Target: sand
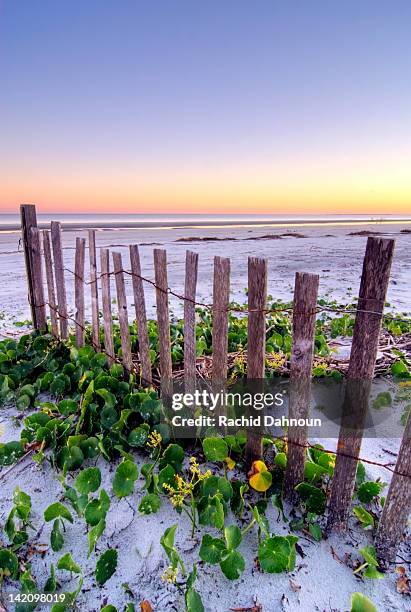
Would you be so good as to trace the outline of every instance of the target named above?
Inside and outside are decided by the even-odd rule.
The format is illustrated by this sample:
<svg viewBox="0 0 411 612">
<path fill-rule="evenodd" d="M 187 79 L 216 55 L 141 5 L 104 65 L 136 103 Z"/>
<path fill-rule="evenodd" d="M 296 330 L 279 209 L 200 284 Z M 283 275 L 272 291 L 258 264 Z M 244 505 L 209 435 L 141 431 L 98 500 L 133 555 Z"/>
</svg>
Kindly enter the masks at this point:
<svg viewBox="0 0 411 612">
<path fill-rule="evenodd" d="M 133 229 L 98 232 L 98 246 L 110 246 L 122 253 L 128 262 L 127 245 L 133 242 L 141 245 L 143 274 L 153 279 L 152 248 L 167 248 L 169 268 L 169 284 L 178 292 L 182 292 L 184 281 L 184 255 L 187 248 L 199 253 L 198 300 L 211 303 L 212 261 L 216 254 L 231 258 L 232 298 L 244 302 L 247 255 L 257 255 L 269 258 L 269 293 L 286 301 L 292 297 L 294 274 L 297 270 L 320 273 L 320 295 L 344 302 L 357 294 L 366 239 L 364 235 L 349 235 L 359 231 L 377 231 L 375 225 L 360 227 L 298 227 L 299 238 L 288 228 L 223 228 Z M 255 597 L 265 612 L 284 611 L 349 611 L 351 592 L 362 591 L 373 600 L 379 611 L 411 610 L 411 599 L 395 593 L 395 572 L 388 573 L 383 580 L 361 581 L 342 560 L 347 552 L 354 559 L 359 559 L 358 548 L 372 540 L 352 519 L 349 532 L 344 538 L 333 537 L 318 544 L 303 537 L 299 540 L 304 556 L 297 555 L 297 567 L 292 574 L 268 575 L 257 572 L 254 562 L 257 550 L 256 532 L 250 531 L 240 548 L 246 559 L 246 569 L 239 581 L 232 583 L 225 579 L 218 567 L 201 564 L 196 588 L 201 593 L 207 612 L 225 612 L 232 608 L 252 607 Z M 176 588 L 162 583 L 161 576 L 167 561 L 158 541 L 166 527 L 178 522 L 177 546 L 184 556 L 188 569 L 198 557 L 199 539 L 191 540 L 189 526 L 183 515 L 179 517 L 165 499 L 158 513 L 147 517 L 139 515 L 136 508 L 142 495 L 139 482 L 134 495 L 122 500 L 113 499 L 108 518 L 108 526 L 97 548 L 102 552 L 110 545 L 119 550 L 118 572 L 102 587 L 96 587 L 93 577 L 96 555 L 86 560 L 86 536 L 84 520 L 77 520 L 67 529 L 64 551 L 71 551 L 74 558 L 86 568 L 83 590 L 79 598 L 79 610 L 96 611 L 106 602 L 116 605 L 120 611 L 129 599 L 122 584 L 127 583 L 134 596 L 133 601 L 149 600 L 156 612 L 184 611 L 183 597 Z M 16 484 L 32 495 L 35 512 L 33 519 L 38 543 L 49 543 L 50 525 L 44 525 L 42 514 L 45 507 L 61 495 L 62 489 L 55 475 L 46 464 L 38 468 L 28 457 L 12 468 L 5 468 L 1 475 L 0 523 L 3 523 L 11 506 L 11 495 Z M 12 322 L 30 317 L 26 296 L 23 256 L 18 251 L 18 234 L 4 232 L 0 237 L 0 296 L 1 328 L 3 335 L 22 333 Z M 409 281 L 411 270 L 410 246 L 411 235 L 401 232 L 407 225 L 378 226 L 378 231 L 397 240 L 388 298 L 397 311 L 411 311 Z M 361 455 L 377 461 L 394 461 L 400 441 L 367 439 L 363 443 Z M 14 407 L 0 410 L 0 421 L 6 426 L 2 441 L 18 438 Z M 50 562 L 60 555 L 49 551 L 43 560 L 38 554 L 33 562 L 33 572 L 40 584 L 46 579 Z M 267 513 L 271 530 L 277 534 L 288 533 L 288 528 L 271 506 Z M 77 232 L 65 232 L 64 239 L 66 266 L 73 269 L 73 248 Z M 103 473 L 103 483 L 110 492 L 114 467 L 100 459 L 98 463 Z M 390 472 L 374 466 L 367 466 L 367 476 L 389 482 Z M 152 288 L 148 287 L 146 295 L 149 313 L 153 315 L 154 295 Z M 410 545 L 403 544 L 399 553 L 403 559 L 411 559 Z M 172 310 L 177 314 L 182 311 L 177 299 L 171 299 Z M 73 282 L 68 282 L 68 301 L 73 306 Z M 127 278 L 127 294 L 132 304 L 131 282 Z M 336 441 L 328 440 L 324 444 L 329 448 Z M 136 460 L 140 465 L 143 459 L 136 454 Z"/>
</svg>

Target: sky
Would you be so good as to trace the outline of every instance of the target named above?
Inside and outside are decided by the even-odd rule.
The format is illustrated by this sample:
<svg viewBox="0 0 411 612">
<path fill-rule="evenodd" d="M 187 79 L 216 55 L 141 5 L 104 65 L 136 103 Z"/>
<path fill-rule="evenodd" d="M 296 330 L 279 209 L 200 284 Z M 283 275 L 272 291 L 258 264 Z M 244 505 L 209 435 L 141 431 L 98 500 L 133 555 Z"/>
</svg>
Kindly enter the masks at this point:
<svg viewBox="0 0 411 612">
<path fill-rule="evenodd" d="M 21 202 L 37 203 L 39 212 L 166 213 L 310 213 L 411 214 L 411 1 L 347 0 L 338 3 L 327 0 L 205 0 L 143 0 L 0 0 L 0 212 L 16 212 Z"/>
</svg>

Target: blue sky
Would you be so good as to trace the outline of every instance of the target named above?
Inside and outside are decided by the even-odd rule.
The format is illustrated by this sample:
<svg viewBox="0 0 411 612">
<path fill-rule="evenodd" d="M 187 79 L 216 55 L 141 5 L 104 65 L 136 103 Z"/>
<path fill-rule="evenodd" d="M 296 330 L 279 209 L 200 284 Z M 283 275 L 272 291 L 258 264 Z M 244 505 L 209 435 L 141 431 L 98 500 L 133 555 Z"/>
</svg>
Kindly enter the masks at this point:
<svg viewBox="0 0 411 612">
<path fill-rule="evenodd" d="M 275 212 L 283 204 L 294 205 L 297 212 L 327 205 L 337 212 L 345 197 L 348 206 L 379 209 L 392 203 L 403 212 L 411 194 L 409 174 L 411 146 L 411 2 L 318 2 L 171 1 L 167 2 L 97 1 L 3 0 L 0 4 L 0 180 L 0 208 L 10 210 L 22 200 L 36 200 L 44 210 L 84 207 L 91 211 L 121 205 L 126 213 L 135 205 L 153 211 L 205 210 L 219 205 L 228 210 L 258 206 L 254 212 Z"/>
</svg>

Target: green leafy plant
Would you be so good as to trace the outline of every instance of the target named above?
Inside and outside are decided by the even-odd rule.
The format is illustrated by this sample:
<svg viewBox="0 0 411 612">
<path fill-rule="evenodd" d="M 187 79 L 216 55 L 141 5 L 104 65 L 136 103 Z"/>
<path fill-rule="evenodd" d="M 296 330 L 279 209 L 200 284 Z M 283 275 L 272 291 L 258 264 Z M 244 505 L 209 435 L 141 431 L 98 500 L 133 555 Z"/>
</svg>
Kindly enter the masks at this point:
<svg viewBox="0 0 411 612">
<path fill-rule="evenodd" d="M 129 459 L 125 459 L 117 468 L 113 481 L 113 490 L 117 497 L 121 498 L 130 495 L 134 489 L 134 484 L 138 477 L 138 469 L 134 462 Z"/>
<path fill-rule="evenodd" d="M 117 568 L 117 563 L 118 555 L 117 550 L 113 549 L 107 549 L 99 558 L 96 565 L 95 575 L 97 583 L 100 585 L 104 584 L 115 572 Z"/>
<path fill-rule="evenodd" d="M 365 529 L 372 529 L 375 524 L 374 518 L 363 506 L 357 506 L 353 508 L 354 514 L 361 525 Z"/>
<path fill-rule="evenodd" d="M 242 540 L 242 533 L 238 526 L 234 525 L 230 525 L 224 529 L 224 539 L 220 538 L 214 538 L 207 533 L 203 536 L 199 554 L 201 559 L 206 562 L 212 564 L 219 564 L 221 570 L 226 577 L 231 580 L 238 579 L 245 568 L 245 559 L 237 549 Z"/>
<path fill-rule="evenodd" d="M 260 543 L 258 551 L 258 557 L 261 569 L 268 573 L 280 573 L 286 571 L 291 571 L 294 569 L 296 556 L 295 549 L 295 545 L 298 540 L 296 536 L 289 535 L 287 536 L 273 536 L 265 539 Z"/>
<path fill-rule="evenodd" d="M 359 550 L 360 554 L 364 557 L 364 562 L 358 566 L 354 573 L 355 574 L 361 574 L 362 577 L 372 579 L 379 579 L 384 578 L 384 574 L 378 571 L 378 561 L 377 561 L 375 548 L 372 546 L 365 546 Z"/>
<path fill-rule="evenodd" d="M 358 592 L 354 592 L 351 597 L 351 612 L 377 612 L 377 609 L 371 600 L 365 595 Z"/>
</svg>

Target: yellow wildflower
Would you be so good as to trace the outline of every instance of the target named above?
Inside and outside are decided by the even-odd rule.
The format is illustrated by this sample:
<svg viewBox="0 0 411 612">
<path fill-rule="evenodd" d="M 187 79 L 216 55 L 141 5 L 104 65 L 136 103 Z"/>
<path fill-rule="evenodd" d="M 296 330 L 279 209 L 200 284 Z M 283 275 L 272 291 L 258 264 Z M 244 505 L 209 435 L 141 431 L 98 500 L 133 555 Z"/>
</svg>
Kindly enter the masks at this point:
<svg viewBox="0 0 411 612">
<path fill-rule="evenodd" d="M 211 476 L 211 470 L 207 470 L 205 473 L 201 473 L 198 462 L 197 461 L 195 457 L 191 457 L 190 460 L 190 470 L 193 475 L 193 476 L 197 476 L 197 480 L 200 481 L 205 479 Z"/>
<path fill-rule="evenodd" d="M 5 431 L 5 426 L 2 424 L 0 424 L 0 438 L 4 435 Z"/>
<path fill-rule="evenodd" d="M 173 584 L 176 582 L 178 574 L 178 570 L 177 566 L 176 568 L 169 566 L 163 573 L 161 579 L 165 582 L 170 583 L 168 584 Z"/>
<path fill-rule="evenodd" d="M 279 369 L 284 365 L 286 360 L 286 356 L 282 353 L 273 353 L 266 359 L 266 363 L 268 367 L 275 369 Z"/>
<path fill-rule="evenodd" d="M 190 471 L 192 475 L 190 480 L 185 480 L 181 475 L 177 474 L 175 476 L 175 487 L 165 482 L 162 487 L 169 493 L 171 503 L 175 507 L 181 507 L 186 498 L 192 495 L 195 485 L 200 482 L 208 478 L 212 475 L 211 470 L 207 470 L 206 472 L 202 473 L 195 457 L 190 457 Z"/>
<path fill-rule="evenodd" d="M 146 443 L 148 447 L 153 448 L 153 449 L 160 446 L 162 441 L 162 437 L 160 433 L 156 431 L 152 431 L 149 435 L 148 438 L 147 443 Z"/>
<path fill-rule="evenodd" d="M 227 457 L 226 456 L 225 461 L 227 465 L 227 469 L 229 470 L 233 470 L 235 466 L 236 465 L 234 460 L 229 457 Z"/>
</svg>

